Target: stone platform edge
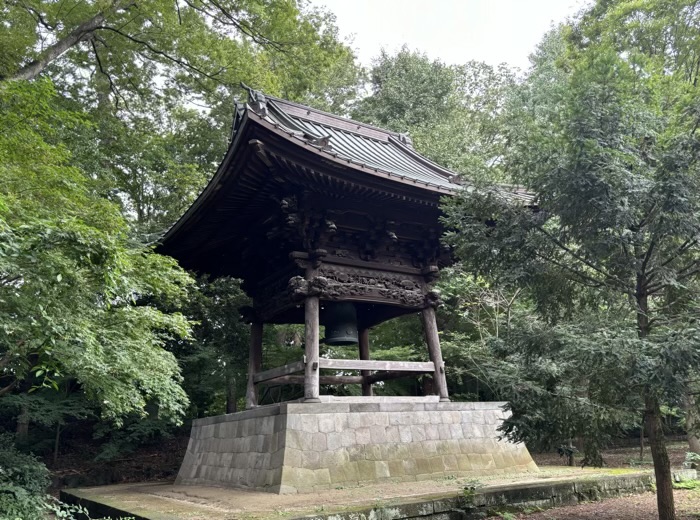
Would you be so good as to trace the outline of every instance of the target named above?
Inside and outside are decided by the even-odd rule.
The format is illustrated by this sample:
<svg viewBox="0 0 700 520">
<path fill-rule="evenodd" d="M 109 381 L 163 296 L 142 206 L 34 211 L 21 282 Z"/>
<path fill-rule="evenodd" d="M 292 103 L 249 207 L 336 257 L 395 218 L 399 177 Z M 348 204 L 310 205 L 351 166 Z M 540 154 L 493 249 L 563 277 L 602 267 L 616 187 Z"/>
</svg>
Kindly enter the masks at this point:
<svg viewBox="0 0 700 520">
<path fill-rule="evenodd" d="M 197 427 L 264 417 L 297 413 L 309 414 L 352 413 L 375 412 L 450 411 L 490 410 L 503 408 L 507 403 L 503 401 L 463 402 L 444 402 L 404 400 L 400 401 L 392 401 L 390 397 L 384 400 L 361 402 L 349 402 L 345 403 L 336 401 L 317 403 L 289 402 L 260 406 L 249 410 L 203 418 L 193 420 L 192 425 Z"/>
<path fill-rule="evenodd" d="M 586 501 L 597 501 L 624 495 L 645 493 L 653 490 L 654 478 L 651 473 L 634 473 L 625 475 L 578 479 L 559 479 L 540 482 L 491 486 L 480 489 L 429 495 L 407 499 L 398 498 L 399 503 L 355 508 L 341 511 L 292 517 L 288 520 L 398 520 L 411 519 L 440 520 L 481 520 L 486 516 L 509 511 L 514 512 L 529 509 L 547 509 L 555 507 L 573 505 Z M 138 515 L 126 509 L 103 503 L 96 499 L 84 495 L 78 490 L 61 490 L 60 499 L 64 502 L 85 507 L 92 516 L 130 517 L 136 520 L 157 520 L 156 517 Z M 270 518 L 280 516 L 276 511 L 270 511 Z M 261 519 L 267 518 L 262 513 L 255 517 Z"/>
<path fill-rule="evenodd" d="M 177 485 L 223 486 L 264 491 L 278 494 L 316 492 L 338 486 L 433 479 L 440 477 L 466 477 L 538 471 L 524 444 L 512 443 L 501 437 L 498 428 L 508 413 L 503 410 L 506 402 L 440 402 L 412 399 L 400 402 L 380 397 L 367 402 L 303 403 L 284 403 L 232 414 L 201 419 L 194 422 L 187 450 L 176 480 Z"/>
</svg>

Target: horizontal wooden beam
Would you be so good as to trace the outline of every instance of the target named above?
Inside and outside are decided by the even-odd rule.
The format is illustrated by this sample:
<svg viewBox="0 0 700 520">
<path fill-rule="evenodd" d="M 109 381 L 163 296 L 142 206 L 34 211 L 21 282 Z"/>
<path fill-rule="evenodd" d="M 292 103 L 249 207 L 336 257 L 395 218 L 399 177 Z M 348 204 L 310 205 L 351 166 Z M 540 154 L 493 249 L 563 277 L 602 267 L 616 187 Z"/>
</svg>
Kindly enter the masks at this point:
<svg viewBox="0 0 700 520">
<path fill-rule="evenodd" d="M 319 361 L 319 368 L 323 369 L 346 370 L 363 370 L 386 371 L 419 372 L 425 373 L 428 372 L 434 372 L 435 368 L 433 362 L 415 362 L 393 361 L 363 360 L 327 359 L 321 358 Z"/>
<path fill-rule="evenodd" d="M 269 380 L 303 371 L 305 368 L 305 361 L 298 361 L 286 365 L 257 373 L 253 375 L 253 382 L 258 383 Z"/>
<path fill-rule="evenodd" d="M 366 377 L 366 383 L 373 384 L 378 382 L 396 379 L 407 377 L 417 377 L 417 372 L 407 372 L 385 371 L 374 373 Z"/>
<path fill-rule="evenodd" d="M 324 385 L 343 384 L 360 384 L 364 381 L 362 376 L 319 376 L 319 383 Z M 274 385 L 293 384 L 304 385 L 304 375 L 286 375 L 262 382 L 262 384 L 269 385 Z"/>
</svg>

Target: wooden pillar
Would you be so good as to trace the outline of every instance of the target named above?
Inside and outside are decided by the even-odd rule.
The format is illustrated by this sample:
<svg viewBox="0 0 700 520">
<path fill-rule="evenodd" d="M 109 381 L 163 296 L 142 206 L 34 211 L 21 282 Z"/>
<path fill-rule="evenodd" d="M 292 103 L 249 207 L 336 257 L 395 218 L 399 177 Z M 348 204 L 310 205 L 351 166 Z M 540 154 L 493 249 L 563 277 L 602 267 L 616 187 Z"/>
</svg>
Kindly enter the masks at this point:
<svg viewBox="0 0 700 520">
<path fill-rule="evenodd" d="M 369 347 L 369 328 L 363 328 L 359 330 L 359 354 L 361 360 L 370 360 Z M 360 373 L 363 378 L 362 389 L 362 396 L 373 396 L 372 384 L 367 381 L 367 377 L 373 372 L 366 370 L 362 370 Z"/>
<path fill-rule="evenodd" d="M 308 296 L 305 301 L 305 359 L 306 357 L 304 388 L 304 402 L 320 402 L 319 395 L 319 312 L 320 303 L 318 296 Z"/>
<path fill-rule="evenodd" d="M 437 326 L 435 309 L 432 307 L 426 307 L 421 314 L 430 360 L 435 364 L 434 380 L 440 397 L 440 401 L 449 401 L 444 366 L 441 351 Z"/>
<path fill-rule="evenodd" d="M 246 409 L 250 409 L 258 406 L 258 391 L 253 379 L 254 375 L 261 370 L 262 364 L 262 348 L 263 326 L 263 322 L 254 321 L 251 326 L 248 373 L 248 378 L 246 396 Z"/>
</svg>

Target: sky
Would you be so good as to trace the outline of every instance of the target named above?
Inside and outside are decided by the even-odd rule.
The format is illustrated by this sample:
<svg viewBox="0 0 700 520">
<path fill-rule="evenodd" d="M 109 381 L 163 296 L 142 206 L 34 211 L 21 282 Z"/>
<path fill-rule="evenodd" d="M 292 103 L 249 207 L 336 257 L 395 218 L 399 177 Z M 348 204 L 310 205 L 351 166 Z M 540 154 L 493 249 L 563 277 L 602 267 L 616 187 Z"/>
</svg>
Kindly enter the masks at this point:
<svg viewBox="0 0 700 520">
<path fill-rule="evenodd" d="M 494 65 L 504 62 L 524 70 L 529 66 L 528 57 L 551 24 L 563 21 L 586 5 L 587 0 L 311 0 L 311 5 L 324 6 L 336 14 L 338 26 L 342 37 L 353 37 L 352 45 L 361 64 L 368 66 L 383 48 L 393 53 L 406 43 L 410 49 L 424 52 L 432 59 L 438 59 L 448 64 L 463 64 L 470 60 L 479 60 Z"/>
</svg>

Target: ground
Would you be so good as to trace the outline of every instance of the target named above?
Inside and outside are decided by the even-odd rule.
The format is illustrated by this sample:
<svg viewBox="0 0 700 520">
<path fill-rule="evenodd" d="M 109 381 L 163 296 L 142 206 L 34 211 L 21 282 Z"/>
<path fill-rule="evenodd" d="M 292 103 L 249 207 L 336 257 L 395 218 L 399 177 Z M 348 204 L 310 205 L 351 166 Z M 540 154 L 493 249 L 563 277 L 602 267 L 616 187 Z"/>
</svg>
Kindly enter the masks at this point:
<svg viewBox="0 0 700 520">
<path fill-rule="evenodd" d="M 581 520 L 586 519 L 607 520 L 653 520 L 658 518 L 656 506 L 656 496 L 653 492 L 640 495 L 634 495 L 627 497 L 610 499 L 567 507 L 558 508 L 530 514 L 521 514 L 516 517 L 528 520 Z M 648 449 L 644 452 L 645 458 L 640 460 L 638 447 L 607 449 L 604 457 L 608 467 L 631 467 L 648 468 L 652 467 Z M 674 493 L 677 511 L 679 520 L 700 519 L 700 488 L 692 490 L 677 489 Z M 669 444 L 669 451 L 672 467 L 677 468 L 682 466 L 688 446 L 682 441 Z M 533 453 L 533 457 L 541 468 L 553 464 L 561 464 L 562 459 L 555 453 L 547 453 L 541 454 Z M 505 520 L 512 520 L 507 514 Z"/>
<path fill-rule="evenodd" d="M 69 491 L 75 496 L 156 520 L 261 520 L 293 518 L 301 518 L 309 515 L 368 510 L 372 508 L 389 511 L 407 504 L 431 504 L 433 500 L 439 500 L 460 495 L 466 487 L 475 486 L 485 488 L 489 487 L 548 483 L 553 484 L 574 479 L 581 481 L 598 481 L 610 476 L 617 477 L 624 475 L 633 478 L 641 476 L 638 470 L 626 469 L 600 469 L 554 466 L 545 466 L 538 472 L 483 477 L 478 480 L 466 478 L 443 478 L 413 482 L 384 482 L 361 486 L 339 486 L 333 489 L 310 493 L 278 495 L 265 492 L 191 485 L 179 486 L 169 483 L 150 483 L 124 484 L 78 489 Z"/>
<path fill-rule="evenodd" d="M 633 495 L 626 497 L 609 499 L 597 502 L 591 502 L 574 506 L 557 508 L 531 514 L 503 515 L 504 520 L 510 520 L 514 518 L 525 520 L 581 520 L 585 519 L 608 520 L 656 520 L 658 516 L 656 510 L 656 496 L 653 492 L 640 495 Z M 700 518 L 700 489 L 693 490 L 676 490 L 674 494 L 678 520 L 695 520 Z"/>
<path fill-rule="evenodd" d="M 66 456 L 55 472 L 55 482 L 60 485 L 72 481 L 81 486 L 113 483 L 173 481 L 182 458 L 187 442 L 186 437 L 161 443 L 151 449 L 145 448 L 131 455 L 108 464 L 85 462 L 85 455 Z M 574 520 L 594 518 L 598 520 L 651 520 L 657 518 L 655 497 L 653 493 L 644 494 L 531 513 L 516 517 L 529 520 Z M 367 500 L 362 488 L 332 490 L 323 494 L 297 495 L 292 504 L 284 504 L 294 510 L 308 510 L 311 504 L 318 508 L 326 508 L 340 502 L 349 505 L 358 500 Z M 639 460 L 639 448 L 634 446 L 626 448 L 615 448 L 605 452 L 605 460 L 608 468 L 633 469 L 649 470 L 651 466 L 648 449 L 643 460 Z M 700 519 L 700 490 L 679 490 L 675 492 L 679 520 Z M 552 478 L 570 471 L 596 473 L 595 469 L 563 468 L 559 467 L 564 461 L 556 453 L 532 454 L 542 471 L 538 478 Z M 442 481 L 401 484 L 402 494 L 411 494 L 413 485 L 415 494 L 440 493 L 465 483 L 446 479 Z M 673 467 L 681 467 L 687 448 L 684 442 L 675 442 L 668 446 Z M 373 489 L 378 504 L 393 490 Z M 503 520 L 512 520 L 517 516 L 508 513 L 502 513 Z M 265 503 L 275 500 L 276 495 L 266 495 Z M 484 484 L 497 484 L 495 479 L 484 479 Z M 250 511 L 255 508 L 255 504 L 243 505 Z M 281 517 L 292 511 L 279 511 Z"/>
</svg>

